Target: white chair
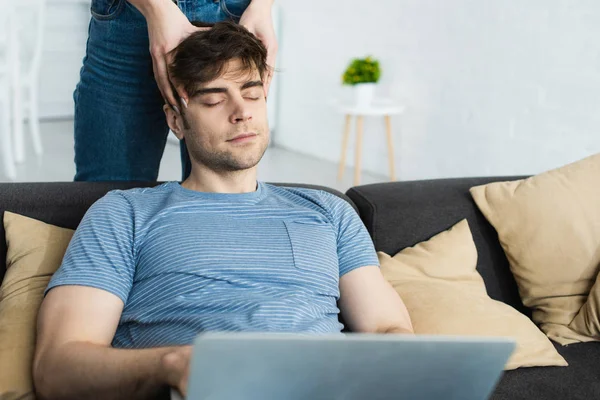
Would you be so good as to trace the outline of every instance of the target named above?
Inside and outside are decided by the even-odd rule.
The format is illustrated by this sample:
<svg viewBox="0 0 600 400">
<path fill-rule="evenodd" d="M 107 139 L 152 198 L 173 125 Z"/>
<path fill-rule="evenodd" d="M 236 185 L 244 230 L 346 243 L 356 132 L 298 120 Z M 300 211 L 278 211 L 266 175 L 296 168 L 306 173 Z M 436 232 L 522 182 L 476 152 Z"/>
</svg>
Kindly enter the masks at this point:
<svg viewBox="0 0 600 400">
<path fill-rule="evenodd" d="M 7 0 L 0 0 L 0 7 L 3 11 L 0 15 L 0 146 L 2 150 L 2 162 L 4 166 L 5 176 L 10 180 L 16 180 L 16 173 L 12 135 L 11 122 L 11 108 L 12 110 L 11 92 L 12 76 L 17 68 L 16 59 L 14 48 L 15 41 L 12 8 L 9 4 L 11 2 Z"/>
<path fill-rule="evenodd" d="M 9 0 L 7 4 L 13 4 L 14 25 L 16 36 L 15 56 L 18 64 L 15 68 L 12 79 L 13 85 L 13 129 L 15 152 L 15 159 L 17 163 L 23 162 L 25 158 L 25 150 L 23 128 L 26 112 L 34 151 L 39 157 L 43 152 L 39 126 L 38 104 L 39 100 L 39 77 L 41 61 L 46 5 L 46 0 L 25 0 L 13 1 Z"/>
</svg>

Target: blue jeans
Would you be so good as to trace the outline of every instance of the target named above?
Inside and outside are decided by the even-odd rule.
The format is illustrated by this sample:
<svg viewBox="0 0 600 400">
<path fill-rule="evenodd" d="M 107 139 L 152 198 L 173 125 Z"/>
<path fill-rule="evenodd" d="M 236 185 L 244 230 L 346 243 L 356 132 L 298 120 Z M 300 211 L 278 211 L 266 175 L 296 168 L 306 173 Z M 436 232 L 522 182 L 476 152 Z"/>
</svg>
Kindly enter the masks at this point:
<svg viewBox="0 0 600 400">
<path fill-rule="evenodd" d="M 75 110 L 75 147 L 76 181 L 156 181 L 169 130 L 162 107 L 164 102 L 154 78 L 146 21 L 140 12 L 126 0 L 92 0 L 91 17 L 86 52 L 80 74 L 80 80 L 74 92 Z M 211 23 L 229 19 L 237 22 L 251 0 L 181 0 L 177 3 L 189 20 Z M 191 168 L 185 145 L 182 141 L 181 148 L 183 180 L 189 175 Z"/>
</svg>

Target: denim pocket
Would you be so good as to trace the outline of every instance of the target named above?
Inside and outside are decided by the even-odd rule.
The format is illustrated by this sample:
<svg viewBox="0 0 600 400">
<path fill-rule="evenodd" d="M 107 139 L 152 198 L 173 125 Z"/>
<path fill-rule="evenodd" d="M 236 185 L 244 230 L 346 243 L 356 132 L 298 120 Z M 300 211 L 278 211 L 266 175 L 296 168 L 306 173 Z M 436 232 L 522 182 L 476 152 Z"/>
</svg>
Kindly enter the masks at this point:
<svg viewBox="0 0 600 400">
<path fill-rule="evenodd" d="M 295 269 L 301 270 L 307 284 L 317 289 L 320 294 L 331 295 L 337 295 L 339 284 L 339 267 L 337 253 L 337 242 L 336 235 L 330 224 L 324 221 L 305 220 L 285 221 L 285 223 L 291 244 Z"/>
<path fill-rule="evenodd" d="M 251 0 L 220 0 L 221 7 L 224 13 L 232 19 L 238 22 L 244 12 L 250 3 Z"/>
<path fill-rule="evenodd" d="M 98 20 L 110 20 L 116 18 L 122 10 L 126 0 L 92 0 L 90 10 L 93 17 Z"/>
</svg>

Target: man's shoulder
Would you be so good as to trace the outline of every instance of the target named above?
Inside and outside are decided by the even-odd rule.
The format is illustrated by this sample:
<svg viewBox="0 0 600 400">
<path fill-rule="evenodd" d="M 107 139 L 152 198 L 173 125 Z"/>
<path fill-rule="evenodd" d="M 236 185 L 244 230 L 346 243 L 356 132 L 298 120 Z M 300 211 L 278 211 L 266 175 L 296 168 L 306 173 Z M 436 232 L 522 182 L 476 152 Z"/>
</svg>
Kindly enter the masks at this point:
<svg viewBox="0 0 600 400">
<path fill-rule="evenodd" d="M 299 207 L 308 207 L 322 212 L 334 219 L 338 219 L 343 214 L 353 209 L 349 202 L 337 195 L 322 188 L 314 187 L 275 185 L 268 185 L 270 193 L 274 196 L 284 199 Z"/>
<path fill-rule="evenodd" d="M 145 187 L 125 189 L 117 189 L 107 192 L 104 198 L 108 198 L 108 201 L 113 201 L 117 202 L 123 199 L 133 202 L 141 200 L 145 201 L 162 197 L 173 192 L 173 186 L 174 182 L 167 182 L 151 187 Z"/>
<path fill-rule="evenodd" d="M 322 188 L 306 186 L 296 186 L 280 185 L 266 184 L 273 194 L 286 196 L 293 199 L 295 197 L 304 199 L 333 204 L 347 204 L 347 201 L 339 196 Z"/>
<path fill-rule="evenodd" d="M 90 210 L 96 212 L 127 212 L 134 213 L 138 210 L 148 210 L 153 208 L 152 205 L 155 204 L 158 206 L 162 204 L 172 191 L 172 183 L 165 183 L 154 187 L 142 188 L 120 189 L 111 190 L 93 204 Z"/>
<path fill-rule="evenodd" d="M 142 187 L 126 189 L 117 189 L 107 192 L 107 195 L 112 195 L 123 196 L 129 198 L 145 198 L 167 194 L 173 192 L 176 182 L 166 182 L 150 187 Z"/>
</svg>

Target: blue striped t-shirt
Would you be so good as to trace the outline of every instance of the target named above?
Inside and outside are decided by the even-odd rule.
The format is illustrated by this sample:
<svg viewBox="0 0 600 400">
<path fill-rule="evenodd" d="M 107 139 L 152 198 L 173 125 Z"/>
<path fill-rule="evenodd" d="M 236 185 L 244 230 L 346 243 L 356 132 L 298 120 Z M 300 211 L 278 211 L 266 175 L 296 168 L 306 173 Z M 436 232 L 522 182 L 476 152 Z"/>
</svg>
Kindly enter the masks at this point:
<svg viewBox="0 0 600 400">
<path fill-rule="evenodd" d="M 205 331 L 266 331 L 316 333 L 340 332 L 343 327 L 338 321 L 339 278 L 350 271 L 363 266 L 379 264 L 370 236 L 353 208 L 344 200 L 327 192 L 303 188 L 280 187 L 258 182 L 256 192 L 237 194 L 207 193 L 185 189 L 175 181 L 152 188 L 112 191 L 95 203 L 84 216 L 68 248 L 60 268 L 53 277 L 46 291 L 61 285 L 80 285 L 98 288 L 118 296 L 125 304 L 113 342 L 113 347 L 138 348 L 190 344 L 198 333 Z"/>
</svg>

